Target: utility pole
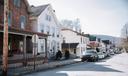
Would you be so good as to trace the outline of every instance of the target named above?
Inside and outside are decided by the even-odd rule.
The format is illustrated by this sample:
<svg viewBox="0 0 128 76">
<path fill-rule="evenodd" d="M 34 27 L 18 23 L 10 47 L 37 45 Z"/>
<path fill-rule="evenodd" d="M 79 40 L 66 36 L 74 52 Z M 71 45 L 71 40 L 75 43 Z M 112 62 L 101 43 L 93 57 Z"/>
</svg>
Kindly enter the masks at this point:
<svg viewBox="0 0 128 76">
<path fill-rule="evenodd" d="M 3 60 L 3 65 L 2 72 L 2 76 L 7 76 L 8 60 L 8 12 L 9 6 L 9 2 L 8 1 L 10 0 L 4 0 L 4 30 L 3 34 L 4 32 L 3 37 L 3 58 L 2 56 Z"/>
</svg>

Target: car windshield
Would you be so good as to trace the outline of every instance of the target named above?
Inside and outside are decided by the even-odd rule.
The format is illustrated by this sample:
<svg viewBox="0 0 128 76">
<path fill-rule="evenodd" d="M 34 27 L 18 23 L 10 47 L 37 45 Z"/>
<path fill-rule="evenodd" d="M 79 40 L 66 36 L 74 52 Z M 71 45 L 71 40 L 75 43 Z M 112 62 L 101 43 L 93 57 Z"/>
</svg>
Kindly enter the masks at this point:
<svg viewBox="0 0 128 76">
<path fill-rule="evenodd" d="M 86 50 L 86 53 L 96 53 L 94 49 L 89 49 L 91 50 Z"/>
</svg>

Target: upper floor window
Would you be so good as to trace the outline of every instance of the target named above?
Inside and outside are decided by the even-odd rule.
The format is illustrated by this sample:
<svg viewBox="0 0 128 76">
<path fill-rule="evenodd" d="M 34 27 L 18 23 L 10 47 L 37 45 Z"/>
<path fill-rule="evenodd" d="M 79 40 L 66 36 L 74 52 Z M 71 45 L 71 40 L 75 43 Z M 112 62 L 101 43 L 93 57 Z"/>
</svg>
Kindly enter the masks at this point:
<svg viewBox="0 0 128 76">
<path fill-rule="evenodd" d="M 52 27 L 52 35 L 54 38 L 55 34 L 55 29 L 56 28 Z"/>
<path fill-rule="evenodd" d="M 40 30 L 41 28 L 41 32 L 44 32 L 44 25 L 42 23 Z"/>
<path fill-rule="evenodd" d="M 46 31 L 47 29 L 47 34 L 51 33 L 50 32 L 50 27 L 48 25 L 47 27 Z"/>
<path fill-rule="evenodd" d="M 64 36 L 63 38 L 63 43 L 67 42 L 66 41 L 66 38 Z"/>
<path fill-rule="evenodd" d="M 57 37 L 59 37 L 59 33 L 60 34 L 58 29 L 57 27 L 56 33 Z"/>
<path fill-rule="evenodd" d="M 47 21 L 51 21 L 51 16 L 46 14 L 46 19 Z"/>
<path fill-rule="evenodd" d="M 21 16 L 20 19 L 20 26 L 23 30 L 25 28 L 26 22 L 26 17 L 25 16 Z"/>
<path fill-rule="evenodd" d="M 59 37 L 59 34 L 56 36 Z"/>
<path fill-rule="evenodd" d="M 82 41 L 82 36 L 81 39 L 81 44 L 83 40 Z"/>
<path fill-rule="evenodd" d="M 13 0 L 14 5 L 18 7 L 20 7 L 20 1 L 22 0 Z"/>
<path fill-rule="evenodd" d="M 12 22 L 12 13 L 13 12 L 9 11 L 8 18 L 8 26 L 11 26 Z"/>
</svg>

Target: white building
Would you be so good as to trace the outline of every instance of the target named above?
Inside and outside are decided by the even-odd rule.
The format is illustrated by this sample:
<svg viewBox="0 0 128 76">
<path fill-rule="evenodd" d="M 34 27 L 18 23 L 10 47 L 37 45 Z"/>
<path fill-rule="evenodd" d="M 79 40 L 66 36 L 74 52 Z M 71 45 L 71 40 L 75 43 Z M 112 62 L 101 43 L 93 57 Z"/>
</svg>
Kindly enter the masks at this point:
<svg viewBox="0 0 128 76">
<path fill-rule="evenodd" d="M 49 58 L 50 57 L 54 56 L 57 51 L 60 50 L 61 50 L 60 37 L 60 27 L 55 14 L 55 10 L 53 10 L 51 5 L 50 4 L 39 6 L 38 7 L 32 6 L 31 7 L 31 11 L 32 9 L 31 14 L 31 18 L 30 16 L 31 22 L 32 27 L 33 25 L 33 31 L 45 33 L 43 34 L 49 34 L 50 36 L 48 37 L 47 44 L 47 52 L 48 50 L 47 54 Z M 44 53 L 45 51 L 44 45 L 44 41 L 43 39 L 39 39 L 38 46 L 38 53 Z"/>
<path fill-rule="evenodd" d="M 86 50 L 87 42 L 88 44 L 89 39 L 87 38 L 82 34 L 72 30 L 73 29 L 69 29 L 63 28 L 61 30 L 62 39 L 61 43 L 62 41 L 62 49 L 63 53 L 65 50 L 69 50 L 70 53 L 75 55 L 79 57 L 81 57 Z"/>
</svg>

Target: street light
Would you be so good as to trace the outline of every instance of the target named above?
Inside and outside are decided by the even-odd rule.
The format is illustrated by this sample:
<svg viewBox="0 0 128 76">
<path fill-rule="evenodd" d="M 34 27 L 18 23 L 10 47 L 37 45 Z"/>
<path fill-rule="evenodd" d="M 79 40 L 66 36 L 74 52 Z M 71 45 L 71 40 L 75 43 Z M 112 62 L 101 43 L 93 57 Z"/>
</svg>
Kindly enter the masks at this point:
<svg viewBox="0 0 128 76">
<path fill-rule="evenodd" d="M 3 37 L 3 58 L 2 56 L 3 60 L 3 65 L 2 72 L 2 76 L 7 76 L 7 72 L 8 62 L 8 15 L 9 3 L 8 5 L 9 1 L 8 3 L 9 0 L 4 0 L 4 30 L 3 34 L 4 32 Z"/>
</svg>

